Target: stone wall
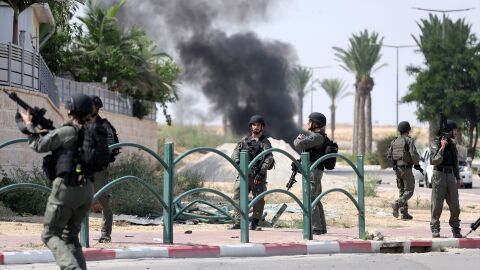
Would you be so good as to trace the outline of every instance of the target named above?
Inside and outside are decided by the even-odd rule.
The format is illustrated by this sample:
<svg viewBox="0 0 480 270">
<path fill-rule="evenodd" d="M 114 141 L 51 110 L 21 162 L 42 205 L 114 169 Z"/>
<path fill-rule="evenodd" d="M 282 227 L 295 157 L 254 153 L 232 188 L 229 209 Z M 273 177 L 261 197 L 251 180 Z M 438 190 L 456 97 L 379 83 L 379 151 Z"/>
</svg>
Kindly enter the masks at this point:
<svg viewBox="0 0 480 270">
<path fill-rule="evenodd" d="M 31 105 L 45 108 L 47 110 L 46 117 L 52 119 L 56 127 L 60 126 L 67 118 L 65 109 L 62 103 L 59 110 L 45 94 L 9 87 L 0 87 L 0 144 L 12 139 L 23 138 L 27 137 L 18 130 L 14 118 L 18 106 L 1 90 L 16 91 L 17 95 Z M 116 128 L 121 142 L 132 142 L 142 144 L 157 152 L 158 143 L 157 134 L 158 127 L 156 121 L 146 120 L 139 120 L 138 118 L 101 111 L 100 115 L 110 121 Z M 20 168 L 25 170 L 29 170 L 36 166 L 41 166 L 42 159 L 43 155 L 38 154 L 27 147 L 26 143 L 19 143 L 0 149 L 0 166 L 8 173 L 11 169 Z M 129 148 L 121 151 L 123 152 L 130 151 L 134 148 Z"/>
</svg>

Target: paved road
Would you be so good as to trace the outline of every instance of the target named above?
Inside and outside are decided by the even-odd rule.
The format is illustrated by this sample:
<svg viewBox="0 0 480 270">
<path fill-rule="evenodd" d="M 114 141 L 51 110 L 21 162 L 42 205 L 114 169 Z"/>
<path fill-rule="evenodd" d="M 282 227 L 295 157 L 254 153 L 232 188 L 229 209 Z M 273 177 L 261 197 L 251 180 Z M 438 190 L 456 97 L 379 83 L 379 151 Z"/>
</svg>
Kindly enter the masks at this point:
<svg viewBox="0 0 480 270">
<path fill-rule="evenodd" d="M 366 180 L 371 179 L 381 179 L 382 187 L 389 187 L 396 188 L 396 179 L 393 171 L 389 169 L 385 170 L 366 170 Z M 356 174 L 350 169 L 343 168 L 330 171 L 326 171 L 325 177 L 334 176 L 338 179 L 343 179 L 346 184 L 350 184 L 354 181 L 356 181 Z M 480 177 L 474 174 L 473 181 L 473 187 L 470 189 L 461 189 L 459 193 L 464 193 L 475 194 L 480 195 Z M 416 190 L 423 190 L 428 191 L 431 189 L 423 188 L 419 188 L 417 183 Z"/>
<path fill-rule="evenodd" d="M 261 270 L 270 269 L 280 270 L 303 269 L 360 269 L 383 270 L 387 269 L 392 270 L 398 269 L 421 270 L 429 269 L 442 270 L 460 269 L 465 270 L 478 270 L 480 265 L 480 253 L 478 249 L 465 250 L 453 249 L 446 252 L 435 252 L 420 254 L 346 254 L 324 255 L 292 256 L 252 258 L 213 258 L 191 259 L 153 259 L 131 260 L 119 260 L 88 262 L 88 269 L 103 270 L 120 270 L 161 269 L 172 270 L 180 269 L 191 270 L 195 269 L 202 270 L 218 269 L 239 270 L 253 270 L 257 269 Z M 1 269 L 37 269 L 48 270 L 59 269 L 53 264 L 33 264 L 27 265 L 7 266 Z"/>
</svg>

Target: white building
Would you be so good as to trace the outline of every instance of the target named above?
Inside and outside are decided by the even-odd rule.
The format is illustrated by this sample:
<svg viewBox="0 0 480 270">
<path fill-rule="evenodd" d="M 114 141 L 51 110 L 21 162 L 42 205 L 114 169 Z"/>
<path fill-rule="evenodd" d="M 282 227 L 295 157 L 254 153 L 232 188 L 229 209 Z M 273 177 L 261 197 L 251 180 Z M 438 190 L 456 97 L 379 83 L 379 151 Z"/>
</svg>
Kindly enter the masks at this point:
<svg viewBox="0 0 480 270">
<path fill-rule="evenodd" d="M 53 15 L 47 3 L 42 4 L 34 4 L 20 13 L 18 22 L 19 36 L 19 46 L 31 51 L 39 51 L 39 49 L 53 34 L 55 30 L 55 23 Z M 13 9 L 5 3 L 0 1 L 0 43 L 7 43 L 12 42 L 13 22 Z"/>
</svg>

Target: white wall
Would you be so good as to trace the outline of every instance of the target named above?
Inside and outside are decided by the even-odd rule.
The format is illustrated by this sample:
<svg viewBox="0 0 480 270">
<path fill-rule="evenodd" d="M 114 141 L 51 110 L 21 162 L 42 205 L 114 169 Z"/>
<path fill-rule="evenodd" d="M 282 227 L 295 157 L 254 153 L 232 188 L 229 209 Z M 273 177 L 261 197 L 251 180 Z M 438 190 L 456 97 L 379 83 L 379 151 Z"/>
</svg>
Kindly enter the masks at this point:
<svg viewBox="0 0 480 270">
<path fill-rule="evenodd" d="M 24 48 L 29 50 L 33 50 L 32 42 L 36 45 L 38 41 L 36 30 L 39 26 L 34 26 L 34 16 L 32 8 L 28 8 L 21 13 L 19 17 L 19 31 L 24 30 L 26 31 Z M 7 43 L 12 41 L 13 21 L 13 11 L 10 7 L 0 3 L 0 43 Z M 31 39 L 31 37 L 37 37 L 37 39 Z"/>
</svg>

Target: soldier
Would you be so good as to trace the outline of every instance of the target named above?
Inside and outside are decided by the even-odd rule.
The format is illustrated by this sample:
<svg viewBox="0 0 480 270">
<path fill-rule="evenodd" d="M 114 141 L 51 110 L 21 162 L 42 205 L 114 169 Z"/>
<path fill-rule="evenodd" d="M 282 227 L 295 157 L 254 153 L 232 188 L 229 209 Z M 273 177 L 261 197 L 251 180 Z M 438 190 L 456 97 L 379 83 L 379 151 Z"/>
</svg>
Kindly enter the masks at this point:
<svg viewBox="0 0 480 270">
<path fill-rule="evenodd" d="M 431 145 L 431 165 L 434 165 L 432 178 L 431 213 L 431 220 L 430 225 L 432 233 L 432 237 L 436 238 L 440 237 L 440 223 L 439 219 L 441 215 L 444 201 L 445 199 L 449 207 L 450 215 L 449 224 L 452 229 L 453 237 L 458 238 L 462 238 L 459 216 L 460 212 L 458 188 L 463 184 L 459 174 L 457 153 L 457 149 L 454 140 L 457 133 L 457 125 L 453 120 L 447 120 L 447 134 L 437 137 Z"/>
<path fill-rule="evenodd" d="M 327 141 L 327 136 L 325 132 L 326 124 L 326 117 L 322 114 L 318 112 L 313 112 L 308 116 L 309 121 L 306 128 L 311 132 L 308 136 L 300 133 L 294 141 L 294 145 L 297 150 L 310 152 L 310 156 L 311 162 L 313 162 L 325 153 L 325 145 Z M 318 204 L 313 207 L 312 212 L 312 220 L 313 234 L 317 235 L 326 234 L 327 232 L 325 217 L 322 203 L 319 200 Z M 311 190 L 310 195 L 313 199 L 320 195 L 322 191 L 321 181 L 323 174 L 323 168 L 321 163 L 312 173 L 311 178 Z"/>
<path fill-rule="evenodd" d="M 238 165 L 240 162 L 240 151 L 245 150 L 248 152 L 249 157 L 249 161 L 252 161 L 257 155 L 266 150 L 271 148 L 271 143 L 263 134 L 263 130 L 265 126 L 265 122 L 262 116 L 258 115 L 255 115 L 250 118 L 249 125 L 251 131 L 250 135 L 245 137 L 237 144 L 231 157 Z M 272 169 L 274 164 L 274 159 L 272 153 L 269 153 L 259 160 L 251 169 L 248 176 L 248 188 L 252 193 L 254 198 L 258 195 L 267 190 L 267 170 Z M 264 198 L 261 198 L 253 207 L 253 212 L 250 230 L 259 230 L 259 223 L 262 217 L 265 203 Z M 240 180 L 237 176 L 234 187 L 234 198 L 235 202 L 239 203 L 240 195 Z M 240 213 L 235 209 L 234 218 L 235 220 L 230 229 L 240 229 Z"/>
<path fill-rule="evenodd" d="M 414 218 L 408 213 L 408 200 L 413 196 L 415 184 L 415 180 L 412 171 L 412 167 L 414 167 L 418 170 L 423 171 L 419 165 L 420 157 L 415 146 L 414 141 L 409 135 L 411 130 L 410 124 L 406 121 L 403 121 L 398 124 L 398 129 L 400 136 L 394 139 L 391 143 L 387 153 L 387 158 L 393 162 L 393 168 L 396 174 L 397 186 L 399 189 L 399 198 L 392 204 L 393 212 L 393 216 L 397 218 L 399 217 L 399 208 L 401 212 L 401 220 L 410 220 Z"/>
<path fill-rule="evenodd" d="M 99 239 L 99 243 L 111 242 L 111 237 L 113 217 L 111 206 L 111 190 L 106 191 L 99 199 L 102 209 L 102 215 L 101 236 Z M 118 142 L 116 130 L 110 122 L 105 118 L 103 118 L 98 115 L 99 109 L 103 107 L 103 103 L 101 99 L 97 96 L 91 96 L 94 104 L 94 110 L 92 116 L 92 121 L 94 121 L 98 124 L 104 127 L 107 131 L 107 138 L 108 146 Z M 108 172 L 106 167 L 105 169 L 99 172 L 94 173 L 94 189 L 95 193 L 105 186 L 108 182 Z M 111 153 L 110 163 L 114 161 L 117 154 L 119 154 L 119 149 L 114 149 Z"/>
<path fill-rule="evenodd" d="M 66 101 L 65 106 L 68 112 L 69 121 L 61 127 L 49 132 L 45 136 L 40 136 L 33 125 L 30 112 L 22 113 L 22 118 L 25 125 L 32 134 L 29 138 L 29 146 L 35 151 L 41 153 L 53 151 L 52 162 L 54 172 L 51 192 L 47 202 L 44 218 L 44 228 L 41 236 L 42 240 L 51 251 L 61 269 L 87 269 L 78 235 L 80 231 L 82 221 L 91 207 L 93 196 L 93 185 L 90 178 L 76 173 L 79 164 L 75 165 L 78 135 L 82 125 L 88 121 L 93 108 L 93 102 L 89 96 L 82 94 L 77 94 Z"/>
</svg>

